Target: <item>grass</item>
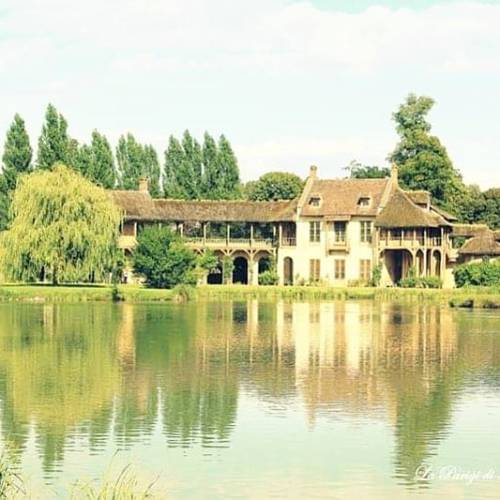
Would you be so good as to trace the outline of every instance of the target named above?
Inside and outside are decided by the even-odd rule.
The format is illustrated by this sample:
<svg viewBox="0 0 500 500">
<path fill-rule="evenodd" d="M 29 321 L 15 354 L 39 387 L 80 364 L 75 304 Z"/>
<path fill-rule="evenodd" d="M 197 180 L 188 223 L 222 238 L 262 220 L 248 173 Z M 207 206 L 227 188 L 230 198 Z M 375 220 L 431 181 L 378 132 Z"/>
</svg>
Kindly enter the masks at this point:
<svg viewBox="0 0 500 500">
<path fill-rule="evenodd" d="M 447 304 L 453 307 L 500 308 L 500 287 L 483 288 L 435 289 L 383 288 L 353 287 L 339 288 L 319 286 L 254 286 L 238 285 L 200 286 L 195 289 L 191 287 L 181 285 L 170 290 L 160 289 L 149 289 L 136 285 L 119 285 L 115 287 L 103 285 L 57 286 L 35 285 L 1 285 L 0 290 L 0 302 L 65 303 L 100 302 L 122 301 L 132 303 L 143 303 L 184 302 L 190 300 L 244 300 L 252 298 L 262 300 L 345 300 L 420 301 Z"/>
</svg>

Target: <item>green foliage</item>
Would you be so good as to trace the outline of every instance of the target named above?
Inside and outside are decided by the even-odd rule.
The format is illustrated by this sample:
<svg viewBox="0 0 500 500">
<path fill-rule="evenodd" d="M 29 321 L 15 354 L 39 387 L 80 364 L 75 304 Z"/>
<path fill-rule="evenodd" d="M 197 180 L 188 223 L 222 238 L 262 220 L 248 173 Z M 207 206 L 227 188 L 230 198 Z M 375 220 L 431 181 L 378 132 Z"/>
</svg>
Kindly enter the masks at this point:
<svg viewBox="0 0 500 500">
<path fill-rule="evenodd" d="M 256 181 L 247 184 L 245 196 L 250 200 L 259 201 L 288 200 L 296 198 L 301 194 L 303 186 L 303 181 L 296 175 L 292 173 L 280 172 L 271 172 L 263 175 Z"/>
<path fill-rule="evenodd" d="M 38 143 L 38 149 L 36 166 L 40 169 L 51 169 L 57 163 L 67 163 L 72 166 L 70 146 L 70 140 L 67 133 L 67 123 L 64 117 L 58 113 L 55 107 L 51 104 L 49 104 L 46 111 L 45 120 Z"/>
<path fill-rule="evenodd" d="M 380 284 L 381 279 L 382 275 L 382 265 L 383 264 L 379 263 L 373 267 L 371 276 L 370 285 L 374 287 L 378 287 Z"/>
<path fill-rule="evenodd" d="M 133 267 L 135 272 L 144 276 L 147 286 L 157 288 L 171 288 L 176 285 L 189 283 L 193 276 L 192 272 L 196 264 L 196 256 L 184 243 L 180 237 L 167 227 L 150 226 L 143 229 L 137 238 L 138 242 L 133 254 Z"/>
<path fill-rule="evenodd" d="M 4 451 L 0 456 L 0 499 L 11 499 L 19 497 L 20 498 L 25 496 L 25 493 L 22 479 L 18 473 L 13 469 L 11 460 Z"/>
<path fill-rule="evenodd" d="M 107 189 L 112 189 L 116 183 L 116 172 L 112 150 L 107 138 L 96 130 L 92 131 L 91 152 L 91 158 L 89 170 L 86 176 L 93 182 Z"/>
<path fill-rule="evenodd" d="M 360 179 L 369 178 L 384 178 L 390 176 L 390 169 L 385 167 L 372 166 L 362 165 L 360 162 L 353 160 L 345 169 L 349 171 L 350 178 L 356 178 Z"/>
<path fill-rule="evenodd" d="M 229 142 L 222 134 L 219 139 L 217 159 L 218 169 L 221 174 L 220 190 L 217 194 L 217 199 L 236 199 L 241 197 L 239 169 L 236 157 Z"/>
<path fill-rule="evenodd" d="M 2 159 L 3 165 L 3 176 L 5 177 L 6 187 L 9 192 L 15 189 L 18 175 L 31 171 L 32 149 L 30 143 L 29 137 L 26 130 L 24 121 L 17 113 L 7 133 Z"/>
<path fill-rule="evenodd" d="M 442 281 L 438 276 L 417 277 L 415 268 L 411 268 L 409 272 L 407 277 L 400 280 L 398 286 L 402 288 L 442 288 Z"/>
<path fill-rule="evenodd" d="M 222 259 L 222 266 L 223 282 L 226 284 L 230 282 L 231 281 L 233 272 L 235 267 L 234 264 L 232 257 L 228 256 L 224 256 Z"/>
<path fill-rule="evenodd" d="M 221 174 L 218 169 L 217 154 L 217 146 L 212 136 L 211 136 L 205 131 L 202 152 L 204 170 L 203 173 L 203 194 L 206 199 L 214 199 L 216 194 L 219 190 Z"/>
<path fill-rule="evenodd" d="M 400 183 L 405 189 L 416 190 L 428 190 L 438 204 L 452 211 L 456 210 L 456 203 L 463 187 L 460 175 L 454 168 L 445 148 L 440 142 L 438 138 L 429 134 L 431 127 L 430 123 L 426 120 L 428 113 L 435 102 L 430 98 L 423 96 L 418 97 L 411 93 L 393 116 L 400 139 L 395 149 L 390 155 L 390 159 L 398 165 Z"/>
<path fill-rule="evenodd" d="M 465 187 L 457 207 L 457 213 L 462 221 L 468 223 L 484 223 L 494 229 L 500 228 L 500 188 L 492 188 L 482 192 L 478 186 L 473 185 Z"/>
<path fill-rule="evenodd" d="M 258 279 L 259 286 L 260 285 L 277 285 L 279 281 L 279 277 L 275 269 L 269 269 L 259 274 Z"/>
<path fill-rule="evenodd" d="M 157 154 L 152 145 L 142 145 L 137 141 L 133 135 L 129 133 L 125 136 L 121 136 L 119 140 L 116 152 L 121 188 L 127 190 L 136 190 L 139 186 L 139 180 L 144 177 L 147 177 L 149 181 L 149 192 L 153 197 L 157 197 L 161 195 L 160 182 L 160 166 Z"/>
<path fill-rule="evenodd" d="M 0 240 L 0 260 L 5 276 L 16 281 L 36 281 L 42 276 L 50 276 L 54 284 L 61 282 L 76 282 L 89 280 L 93 276 L 100 279 L 114 267 L 116 256 L 116 246 L 121 218 L 121 213 L 104 190 L 94 185 L 64 165 L 55 165 L 51 171 L 36 171 L 19 179 L 18 186 L 13 196 L 12 209 L 13 220 L 9 230 L 2 234 Z"/>
<path fill-rule="evenodd" d="M 0 175 L 0 231 L 5 230 L 9 223 L 10 218 L 9 214 L 10 210 L 10 193 L 7 187 L 6 178 L 2 175 Z"/>
<path fill-rule="evenodd" d="M 500 286 L 500 260 L 493 260 L 459 265 L 453 270 L 454 274 L 455 282 L 458 287 L 471 286 Z"/>
<path fill-rule="evenodd" d="M 191 285 L 195 285 L 203 281 L 210 272 L 216 269 L 219 263 L 219 260 L 212 251 L 208 250 L 196 256 L 195 265 L 193 269 L 188 272 L 186 279 L 186 283 Z"/>
<path fill-rule="evenodd" d="M 182 145 L 175 137 L 170 136 L 168 147 L 165 153 L 165 175 L 164 190 L 167 197 L 177 199 L 195 199 L 199 197 L 198 184 L 200 177 L 195 174 L 195 170 Z M 187 145 L 189 141 L 185 134 L 184 139 Z"/>
<path fill-rule="evenodd" d="M 161 195 L 160 180 L 160 176 L 161 170 L 160 165 L 156 151 L 152 145 L 145 145 L 143 149 L 144 175 L 148 178 L 149 182 L 149 191 L 152 197 L 158 197 Z"/>
</svg>

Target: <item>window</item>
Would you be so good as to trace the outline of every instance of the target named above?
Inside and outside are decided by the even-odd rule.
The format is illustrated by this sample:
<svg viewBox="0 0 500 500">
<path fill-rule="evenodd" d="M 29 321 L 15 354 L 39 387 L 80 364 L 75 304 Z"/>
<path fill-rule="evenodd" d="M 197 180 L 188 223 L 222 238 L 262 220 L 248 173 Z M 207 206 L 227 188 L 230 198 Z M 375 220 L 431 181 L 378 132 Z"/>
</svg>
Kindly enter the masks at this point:
<svg viewBox="0 0 500 500">
<path fill-rule="evenodd" d="M 320 233 L 321 225 L 320 221 L 313 221 L 311 222 L 310 223 L 310 242 L 311 242 L 315 243 L 320 242 Z"/>
<path fill-rule="evenodd" d="M 318 259 L 311 259 L 310 262 L 310 281 L 312 282 L 316 282 L 320 280 L 320 260 Z"/>
<path fill-rule="evenodd" d="M 361 221 L 360 223 L 360 227 L 361 231 L 360 238 L 361 242 L 370 243 L 372 242 L 372 222 L 370 221 Z"/>
<path fill-rule="evenodd" d="M 346 226 L 347 226 L 346 222 L 334 222 L 334 239 L 335 243 L 345 243 L 346 239 Z"/>
<path fill-rule="evenodd" d="M 360 262 L 360 279 L 364 281 L 369 281 L 371 277 L 371 260 L 367 259 L 361 259 Z"/>
<path fill-rule="evenodd" d="M 321 198 L 318 196 L 311 196 L 309 200 L 309 205 L 313 207 L 319 207 L 321 203 Z"/>
<path fill-rule="evenodd" d="M 337 280 L 344 280 L 345 278 L 345 259 L 336 259 L 334 262 L 334 267 L 335 265 L 334 272 L 334 278 Z"/>
<path fill-rule="evenodd" d="M 371 202 L 371 198 L 369 197 L 360 197 L 358 201 L 358 206 L 363 207 L 369 207 Z"/>
</svg>

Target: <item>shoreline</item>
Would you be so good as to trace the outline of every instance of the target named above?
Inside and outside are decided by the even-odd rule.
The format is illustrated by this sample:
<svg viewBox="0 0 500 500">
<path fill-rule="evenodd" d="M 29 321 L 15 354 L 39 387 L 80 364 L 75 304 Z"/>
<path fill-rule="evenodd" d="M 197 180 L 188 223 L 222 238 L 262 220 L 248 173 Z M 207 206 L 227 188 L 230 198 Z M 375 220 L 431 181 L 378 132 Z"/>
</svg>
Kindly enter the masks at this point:
<svg viewBox="0 0 500 500">
<path fill-rule="evenodd" d="M 73 303 L 106 302 L 149 303 L 182 302 L 190 300 L 245 300 L 249 299 L 270 300 L 350 300 L 415 301 L 444 304 L 454 307 L 500 309 L 500 288 L 425 289 L 352 287 L 346 288 L 303 286 L 291 286 L 205 285 L 194 288 L 182 286 L 171 289 L 151 289 L 130 285 L 119 285 L 115 287 L 108 285 L 68 285 L 64 286 L 11 284 L 9 285 L 0 285 L 0 303 Z"/>
</svg>

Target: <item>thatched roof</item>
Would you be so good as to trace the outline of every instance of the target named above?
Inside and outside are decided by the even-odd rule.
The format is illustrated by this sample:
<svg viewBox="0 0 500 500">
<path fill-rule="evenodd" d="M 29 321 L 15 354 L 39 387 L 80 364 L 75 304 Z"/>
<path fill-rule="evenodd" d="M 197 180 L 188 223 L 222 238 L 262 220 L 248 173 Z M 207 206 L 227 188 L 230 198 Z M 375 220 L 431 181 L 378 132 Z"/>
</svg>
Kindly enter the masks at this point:
<svg viewBox="0 0 500 500">
<path fill-rule="evenodd" d="M 391 228 L 414 227 L 437 227 L 449 225 L 441 216 L 437 214 L 422 208 L 413 203 L 407 193 L 400 189 L 396 189 L 392 194 L 389 200 L 375 220 L 375 225 L 379 227 Z"/>
<path fill-rule="evenodd" d="M 302 210 L 301 215 L 308 216 L 325 216 L 329 217 L 351 215 L 376 215 L 380 207 L 383 195 L 389 184 L 393 181 L 389 178 L 381 179 L 346 179 L 324 180 L 315 180 L 312 184 L 308 197 Z M 311 197 L 320 197 L 321 201 L 320 206 L 316 207 L 310 205 L 308 202 Z M 370 205 L 366 207 L 359 205 L 360 198 L 370 198 Z"/>
<path fill-rule="evenodd" d="M 488 226 L 485 224 L 452 224 L 452 232 L 451 237 L 472 237 L 477 236 L 486 231 L 488 231 Z"/>
<path fill-rule="evenodd" d="M 112 196 L 115 201 L 124 211 L 126 220 L 149 221 L 200 221 L 207 222 L 211 221 L 224 222 L 236 221 L 255 222 L 269 222 L 290 221 L 294 220 L 297 201 L 252 202 L 239 200 L 231 201 L 206 200 L 194 201 L 163 199 L 152 199 L 147 192 L 133 191 L 112 191 Z"/>
<path fill-rule="evenodd" d="M 458 220 L 458 218 L 452 214 L 442 209 L 441 208 L 431 204 L 430 206 L 431 210 L 435 212 L 439 215 L 445 219 L 450 222 L 454 222 Z"/>
<path fill-rule="evenodd" d="M 490 230 L 486 230 L 469 240 L 458 250 L 461 255 L 490 256 L 500 256 L 500 242 L 496 241 L 495 232 Z"/>
<path fill-rule="evenodd" d="M 405 191 L 405 194 L 407 194 L 413 203 L 417 204 L 418 205 L 425 205 L 427 208 L 430 204 L 431 198 L 429 191 L 420 190 L 416 190 L 414 191 Z"/>
</svg>

